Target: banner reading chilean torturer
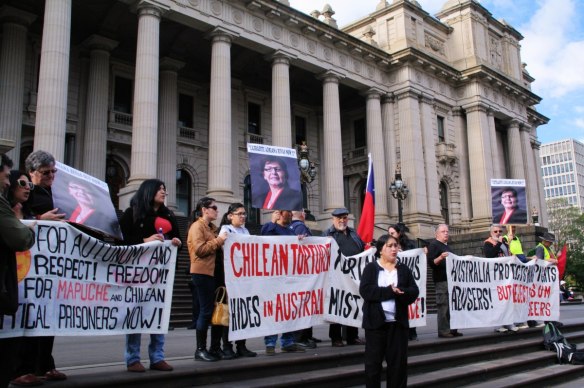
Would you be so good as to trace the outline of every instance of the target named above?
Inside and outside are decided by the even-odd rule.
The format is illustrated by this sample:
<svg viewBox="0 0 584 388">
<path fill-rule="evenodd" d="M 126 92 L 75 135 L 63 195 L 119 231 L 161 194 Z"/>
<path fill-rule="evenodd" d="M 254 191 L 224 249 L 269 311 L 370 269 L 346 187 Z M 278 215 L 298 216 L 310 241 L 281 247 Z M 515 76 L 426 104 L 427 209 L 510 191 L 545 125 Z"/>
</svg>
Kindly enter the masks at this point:
<svg viewBox="0 0 584 388">
<path fill-rule="evenodd" d="M 461 257 L 450 253 L 446 262 L 450 303 L 450 326 L 454 329 L 459 329 L 506 325 L 529 320 L 554 321 L 559 320 L 559 282 L 557 266 L 541 260 L 532 260 L 524 264 L 514 256 L 498 258 Z"/>
<path fill-rule="evenodd" d="M 170 242 L 154 242 L 132 246 L 114 246 L 91 237 L 64 222 L 39 221 L 35 228 L 36 241 L 29 251 L 17 253 L 19 289 L 19 308 L 14 316 L 0 316 L 0 337 L 33 336 L 109 335 L 114 334 L 145 333 L 161 334 L 167 332 L 168 328 L 174 280 L 174 272 L 177 250 Z"/>
<path fill-rule="evenodd" d="M 491 179 L 492 212 L 493 216 L 493 223 L 502 225 L 507 224 L 526 224 L 528 219 L 527 212 L 525 186 L 525 180 L 517 179 Z"/>
</svg>

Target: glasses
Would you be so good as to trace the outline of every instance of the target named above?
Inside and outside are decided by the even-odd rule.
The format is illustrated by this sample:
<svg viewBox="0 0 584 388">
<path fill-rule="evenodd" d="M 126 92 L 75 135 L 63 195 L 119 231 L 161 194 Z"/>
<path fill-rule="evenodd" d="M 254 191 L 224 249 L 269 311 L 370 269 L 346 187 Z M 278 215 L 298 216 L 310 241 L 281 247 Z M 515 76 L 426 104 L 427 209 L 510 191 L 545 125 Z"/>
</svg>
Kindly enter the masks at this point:
<svg viewBox="0 0 584 388">
<path fill-rule="evenodd" d="M 399 245 L 395 243 L 388 243 L 390 244 L 385 244 L 386 247 L 391 248 L 395 247 L 399 247 Z"/>
<path fill-rule="evenodd" d="M 237 213 L 232 213 L 233 215 L 242 217 L 246 217 L 248 215 L 244 212 L 239 212 Z"/>
<path fill-rule="evenodd" d="M 493 233 L 499 234 L 503 232 L 500 230 L 495 230 L 494 229 Z"/>
<path fill-rule="evenodd" d="M 16 181 L 18 185 L 19 186 L 23 188 L 27 188 L 27 187 L 31 190 L 35 189 L 34 188 L 34 184 L 32 182 L 22 179 L 20 179 Z"/>
<path fill-rule="evenodd" d="M 49 176 L 51 174 L 56 174 L 58 170 L 56 169 L 48 169 L 50 170 L 40 171 L 36 171 L 40 174 L 44 176 Z"/>
<path fill-rule="evenodd" d="M 504 195 L 500 197 L 503 199 L 512 199 L 516 197 L 512 195 L 511 195 Z"/>
<path fill-rule="evenodd" d="M 279 173 L 283 171 L 283 169 L 281 168 L 274 167 L 270 168 L 264 168 L 264 172 L 272 172 Z"/>
<path fill-rule="evenodd" d="M 218 207 L 216 205 L 212 205 L 214 206 L 209 206 L 205 208 L 216 210 L 214 211 L 217 211 Z"/>
<path fill-rule="evenodd" d="M 341 216 L 336 216 L 334 217 L 340 220 L 346 220 L 348 219 L 348 215 L 345 215 Z"/>
</svg>

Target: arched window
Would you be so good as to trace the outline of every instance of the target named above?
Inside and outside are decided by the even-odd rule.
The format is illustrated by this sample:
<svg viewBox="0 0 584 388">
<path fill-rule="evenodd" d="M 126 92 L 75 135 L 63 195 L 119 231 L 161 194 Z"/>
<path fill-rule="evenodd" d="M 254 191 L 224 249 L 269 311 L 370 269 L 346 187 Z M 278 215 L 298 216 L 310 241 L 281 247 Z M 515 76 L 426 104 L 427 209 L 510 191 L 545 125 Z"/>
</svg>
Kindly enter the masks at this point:
<svg viewBox="0 0 584 388">
<path fill-rule="evenodd" d="M 247 175 L 244 180 L 244 205 L 248 216 L 247 219 L 247 223 L 259 225 L 260 223 L 260 216 L 259 209 L 252 207 L 251 188 L 251 179 L 250 175 Z"/>
<path fill-rule="evenodd" d="M 446 224 L 450 223 L 449 217 L 448 192 L 448 188 L 445 182 L 441 180 L 440 185 L 440 196 L 441 214 Z"/>
<path fill-rule="evenodd" d="M 190 216 L 192 210 L 191 205 L 191 198 L 192 180 L 189 174 L 184 170 L 176 170 L 176 196 L 177 210 L 188 216 Z"/>
</svg>

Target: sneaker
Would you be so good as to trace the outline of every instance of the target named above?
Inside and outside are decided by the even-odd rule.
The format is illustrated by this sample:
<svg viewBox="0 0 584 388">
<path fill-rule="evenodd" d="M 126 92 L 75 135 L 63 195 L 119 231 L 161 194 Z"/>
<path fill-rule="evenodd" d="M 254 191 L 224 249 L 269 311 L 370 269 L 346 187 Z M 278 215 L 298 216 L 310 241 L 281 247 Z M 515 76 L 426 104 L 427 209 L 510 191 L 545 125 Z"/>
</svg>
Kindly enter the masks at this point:
<svg viewBox="0 0 584 388">
<path fill-rule="evenodd" d="M 275 347 L 273 346 L 267 346 L 266 349 L 266 354 L 267 356 L 271 356 L 275 355 Z"/>
<path fill-rule="evenodd" d="M 505 327 L 501 327 L 497 329 L 495 329 L 495 332 L 502 333 L 504 333 L 508 331 L 509 330 Z"/>
<path fill-rule="evenodd" d="M 541 328 L 545 326 L 545 323 L 541 322 L 542 323 L 538 323 L 533 327 L 537 328 Z"/>
<path fill-rule="evenodd" d="M 306 349 L 314 349 L 317 347 L 316 343 L 306 340 L 308 341 L 300 341 L 295 344 Z"/>
<path fill-rule="evenodd" d="M 508 330 L 513 332 L 517 332 L 519 329 L 518 327 L 514 325 L 510 325 L 508 328 Z"/>
<path fill-rule="evenodd" d="M 304 351 L 306 350 L 297 344 L 295 343 L 293 344 L 281 347 L 282 352 L 291 353 L 297 353 L 306 352 Z"/>
<path fill-rule="evenodd" d="M 529 325 L 526 323 L 522 323 L 516 326 L 518 327 L 516 328 L 520 329 L 524 329 L 529 328 Z"/>
<path fill-rule="evenodd" d="M 312 337 L 308 339 L 316 343 L 321 343 L 322 341 L 323 340 L 313 337 Z"/>
</svg>

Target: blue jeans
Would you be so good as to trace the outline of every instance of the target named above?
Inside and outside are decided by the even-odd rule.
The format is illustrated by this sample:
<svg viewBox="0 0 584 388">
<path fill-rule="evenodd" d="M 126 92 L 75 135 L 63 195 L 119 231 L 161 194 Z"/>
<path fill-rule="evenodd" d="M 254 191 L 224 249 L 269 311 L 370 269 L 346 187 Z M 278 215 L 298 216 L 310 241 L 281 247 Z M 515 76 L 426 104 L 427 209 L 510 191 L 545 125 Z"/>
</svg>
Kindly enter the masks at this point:
<svg viewBox="0 0 584 388">
<path fill-rule="evenodd" d="M 282 334 L 280 339 L 281 347 L 289 346 L 294 344 L 295 342 L 295 337 L 294 332 L 287 332 Z M 265 336 L 264 338 L 265 346 L 268 346 L 275 347 L 278 337 L 277 333 L 276 335 Z"/>
<path fill-rule="evenodd" d="M 209 326 L 213 312 L 215 297 L 215 280 L 213 276 L 198 274 L 192 274 L 192 280 L 195 286 L 199 304 L 199 313 L 196 324 L 196 330 L 201 330 L 206 332 Z"/>
<path fill-rule="evenodd" d="M 132 334 L 126 335 L 126 342 L 125 359 L 128 366 L 136 362 L 140 361 L 140 354 L 141 334 Z M 164 360 L 164 346 L 165 338 L 164 334 L 150 334 L 150 342 L 148 349 L 150 363 L 153 364 Z"/>
</svg>

